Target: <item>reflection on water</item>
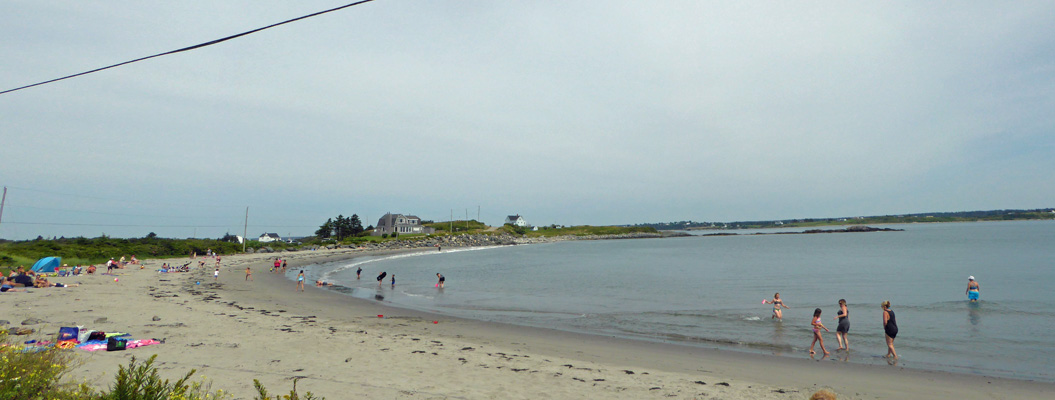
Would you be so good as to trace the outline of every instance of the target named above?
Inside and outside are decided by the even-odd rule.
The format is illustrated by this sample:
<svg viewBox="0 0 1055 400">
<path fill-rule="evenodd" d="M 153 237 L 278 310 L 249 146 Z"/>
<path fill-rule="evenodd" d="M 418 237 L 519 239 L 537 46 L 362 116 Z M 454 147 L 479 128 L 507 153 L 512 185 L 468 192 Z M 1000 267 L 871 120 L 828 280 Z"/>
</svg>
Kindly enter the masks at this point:
<svg viewBox="0 0 1055 400">
<path fill-rule="evenodd" d="M 981 312 L 980 308 L 981 306 L 980 302 L 968 302 L 968 313 L 969 321 L 972 327 L 972 332 L 977 333 L 978 331 L 978 326 L 981 322 Z"/>
</svg>

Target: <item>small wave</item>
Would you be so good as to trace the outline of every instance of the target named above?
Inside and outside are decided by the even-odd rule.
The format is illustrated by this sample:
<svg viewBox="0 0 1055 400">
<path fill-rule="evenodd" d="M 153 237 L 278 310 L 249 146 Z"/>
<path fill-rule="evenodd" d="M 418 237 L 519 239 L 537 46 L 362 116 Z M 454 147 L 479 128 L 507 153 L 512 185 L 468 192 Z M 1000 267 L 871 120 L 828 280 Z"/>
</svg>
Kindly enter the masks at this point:
<svg viewBox="0 0 1055 400">
<path fill-rule="evenodd" d="M 461 252 L 485 250 L 498 248 L 511 247 L 509 246 L 481 246 L 479 247 L 473 247 L 453 249 L 440 252 L 434 252 L 426 251 L 410 253 L 398 254 L 382 257 L 357 261 L 347 264 L 338 266 L 322 274 L 322 280 L 330 280 L 331 276 L 336 273 L 354 268 L 371 263 L 413 257 L 427 256 Z"/>
<path fill-rule="evenodd" d="M 743 318 L 744 321 L 761 321 L 761 318 L 756 316 L 748 316 Z"/>
</svg>

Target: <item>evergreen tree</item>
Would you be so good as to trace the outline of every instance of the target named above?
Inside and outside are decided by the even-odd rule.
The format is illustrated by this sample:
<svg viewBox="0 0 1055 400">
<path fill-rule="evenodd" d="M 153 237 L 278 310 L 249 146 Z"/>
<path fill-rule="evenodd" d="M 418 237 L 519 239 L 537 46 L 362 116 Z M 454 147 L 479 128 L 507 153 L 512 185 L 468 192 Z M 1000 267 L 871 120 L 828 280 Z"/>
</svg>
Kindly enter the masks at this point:
<svg viewBox="0 0 1055 400">
<path fill-rule="evenodd" d="M 315 233 L 316 236 L 321 239 L 329 238 L 332 236 L 334 229 L 334 223 L 332 218 L 329 218 Z"/>
<path fill-rule="evenodd" d="M 350 225 L 351 235 L 357 236 L 364 232 L 364 229 L 362 225 L 359 216 L 354 213 L 350 219 Z"/>
</svg>

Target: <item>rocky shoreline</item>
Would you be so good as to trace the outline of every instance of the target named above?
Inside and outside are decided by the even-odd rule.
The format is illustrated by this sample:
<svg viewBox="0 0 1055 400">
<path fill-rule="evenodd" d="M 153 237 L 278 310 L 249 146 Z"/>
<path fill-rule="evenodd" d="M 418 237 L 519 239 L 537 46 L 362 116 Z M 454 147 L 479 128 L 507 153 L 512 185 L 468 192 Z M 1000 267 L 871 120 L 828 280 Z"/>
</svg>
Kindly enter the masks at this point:
<svg viewBox="0 0 1055 400">
<path fill-rule="evenodd" d="M 603 235 L 568 235 L 549 237 L 522 237 L 505 233 L 492 235 L 486 234 L 475 234 L 432 236 L 410 240 L 397 240 L 374 243 L 316 246 L 304 246 L 299 248 L 275 249 L 268 247 L 264 247 L 257 249 L 249 248 L 245 253 L 266 253 L 311 251 L 319 249 L 335 250 L 344 249 L 367 251 L 431 248 L 435 247 L 446 248 L 501 246 L 546 243 L 579 240 L 609 240 L 632 239 L 647 239 L 694 236 L 683 232 L 669 232 L 665 233 L 634 233 Z"/>
<path fill-rule="evenodd" d="M 757 232 L 743 235 L 789 235 L 808 234 L 831 233 L 848 233 L 871 232 L 893 232 L 904 231 L 904 229 L 888 228 L 880 228 L 858 225 L 842 229 L 812 229 L 799 232 Z M 699 235 L 700 236 L 737 236 L 742 234 L 729 232 L 721 232 L 723 233 L 718 233 Z"/>
</svg>

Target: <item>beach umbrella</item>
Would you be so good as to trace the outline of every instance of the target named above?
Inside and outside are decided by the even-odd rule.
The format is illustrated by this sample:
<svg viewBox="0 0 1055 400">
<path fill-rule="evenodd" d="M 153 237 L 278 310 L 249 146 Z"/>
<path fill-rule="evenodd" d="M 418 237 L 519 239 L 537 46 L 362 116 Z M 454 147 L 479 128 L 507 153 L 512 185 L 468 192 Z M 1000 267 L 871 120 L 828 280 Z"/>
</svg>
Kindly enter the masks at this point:
<svg viewBox="0 0 1055 400">
<path fill-rule="evenodd" d="M 39 260 L 32 266 L 31 271 L 38 273 L 54 273 L 59 265 L 61 261 L 61 257 L 44 257 Z"/>
</svg>

